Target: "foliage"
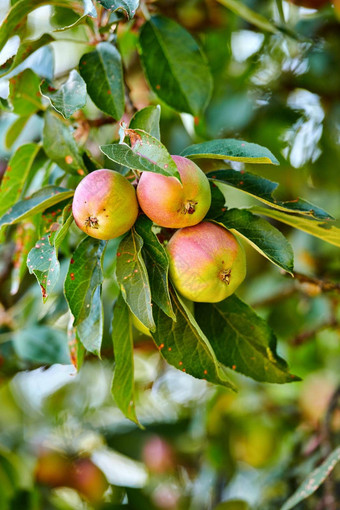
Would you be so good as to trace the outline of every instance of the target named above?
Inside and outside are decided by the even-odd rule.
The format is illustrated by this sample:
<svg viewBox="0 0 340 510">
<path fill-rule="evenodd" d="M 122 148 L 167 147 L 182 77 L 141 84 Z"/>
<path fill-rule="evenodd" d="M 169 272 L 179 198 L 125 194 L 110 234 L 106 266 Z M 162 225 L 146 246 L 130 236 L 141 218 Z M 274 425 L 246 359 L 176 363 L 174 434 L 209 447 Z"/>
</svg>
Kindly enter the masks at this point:
<svg viewBox="0 0 340 510">
<path fill-rule="evenodd" d="M 5 411 L 0 418 L 0 508 L 55 509 L 87 508 L 210 510 L 225 509 L 330 508 L 339 487 L 336 442 L 339 433 L 338 400 L 335 384 L 339 322 L 339 223 L 334 219 L 340 212 L 336 191 L 339 126 L 339 65 L 340 45 L 337 4 L 309 13 L 279 1 L 215 1 L 11 0 L 0 12 L 1 104 L 0 133 L 1 197 L 0 210 L 0 396 Z M 141 212 L 133 228 L 120 238 L 104 242 L 86 235 L 74 224 L 71 209 L 73 191 L 85 175 L 101 167 L 117 170 L 134 184 L 143 171 L 181 180 L 172 153 L 190 158 L 204 170 L 211 184 L 212 204 L 206 218 L 231 230 L 245 247 L 249 272 L 238 293 L 219 303 L 194 303 L 182 299 L 171 283 L 166 245 L 173 232 L 156 226 Z M 46 447 L 72 463 L 88 457 L 103 471 L 111 488 L 99 502 L 89 492 L 65 479 L 40 487 L 34 465 Z M 315 372 L 322 396 L 314 399 L 308 382 Z M 252 488 L 248 497 L 236 488 L 242 476 Z M 21 413 L 28 431 L 25 441 L 19 438 Z M 42 384 L 33 394 L 34 378 Z M 14 36 L 21 41 L 13 52 Z"/>
</svg>

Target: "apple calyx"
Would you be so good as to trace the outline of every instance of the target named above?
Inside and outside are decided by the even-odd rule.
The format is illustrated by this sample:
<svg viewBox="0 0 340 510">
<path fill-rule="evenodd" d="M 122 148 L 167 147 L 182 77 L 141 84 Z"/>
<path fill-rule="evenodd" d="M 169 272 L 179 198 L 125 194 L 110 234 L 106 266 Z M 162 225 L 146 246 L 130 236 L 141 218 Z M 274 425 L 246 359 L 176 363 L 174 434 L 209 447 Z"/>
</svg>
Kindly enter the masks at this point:
<svg viewBox="0 0 340 510">
<path fill-rule="evenodd" d="M 189 200 L 184 204 L 183 203 L 182 213 L 185 214 L 192 214 L 195 212 L 196 208 L 196 206 L 198 203 L 197 201 Z"/>
<path fill-rule="evenodd" d="M 89 216 L 85 221 L 85 226 L 88 227 L 96 229 L 100 228 L 99 227 L 99 223 L 97 218 L 95 217 L 93 217 Z"/>
<path fill-rule="evenodd" d="M 220 280 L 224 282 L 228 285 L 230 284 L 231 270 L 232 269 L 228 269 L 220 271 L 219 276 Z"/>
</svg>

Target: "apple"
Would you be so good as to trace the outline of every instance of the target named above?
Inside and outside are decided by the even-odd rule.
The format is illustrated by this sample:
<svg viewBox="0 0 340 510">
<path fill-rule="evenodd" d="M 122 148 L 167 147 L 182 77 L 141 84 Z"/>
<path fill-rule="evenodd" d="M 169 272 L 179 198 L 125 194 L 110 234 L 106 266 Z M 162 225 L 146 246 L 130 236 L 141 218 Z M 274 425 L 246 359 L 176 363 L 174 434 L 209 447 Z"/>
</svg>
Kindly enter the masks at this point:
<svg viewBox="0 0 340 510">
<path fill-rule="evenodd" d="M 138 204 L 135 189 L 127 179 L 117 172 L 106 169 L 100 169 L 89 174 L 80 182 L 75 191 L 72 207 L 73 216 L 78 227 L 83 231 L 90 236 L 98 239 L 107 240 L 115 238 L 127 232 L 133 225 L 137 219 L 138 211 Z"/>
<path fill-rule="evenodd" d="M 244 250 L 234 235 L 223 226 L 210 222 L 203 222 L 197 225 L 178 230 L 170 240 L 167 246 L 170 263 L 170 277 L 176 289 L 187 299 L 198 302 L 218 302 L 230 296 L 244 280 L 246 273 L 246 262 Z"/>
<path fill-rule="evenodd" d="M 143 211 L 153 222 L 162 227 L 173 228 L 179 228 L 196 225 L 204 218 L 210 208 L 211 200 L 211 194 L 209 182 L 203 171 L 193 162 L 186 158 L 179 156 L 172 156 L 181 178 L 181 183 L 174 177 L 169 177 L 150 172 L 143 172 L 137 187 L 137 195 L 140 207 Z"/>
<path fill-rule="evenodd" d="M 69 486 L 76 490 L 92 504 L 98 503 L 103 500 L 103 496 L 109 486 L 106 478 L 102 471 L 96 466 L 90 458 L 77 458 L 74 462 L 69 484 Z"/>
</svg>

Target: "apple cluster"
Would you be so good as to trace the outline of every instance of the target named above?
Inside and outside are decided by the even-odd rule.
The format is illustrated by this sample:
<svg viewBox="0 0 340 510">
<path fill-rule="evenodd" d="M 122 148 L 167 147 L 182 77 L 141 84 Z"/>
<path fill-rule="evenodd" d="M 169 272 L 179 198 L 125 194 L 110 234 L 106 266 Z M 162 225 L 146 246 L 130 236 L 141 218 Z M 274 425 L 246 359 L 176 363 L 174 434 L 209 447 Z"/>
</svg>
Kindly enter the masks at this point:
<svg viewBox="0 0 340 510">
<path fill-rule="evenodd" d="M 203 171 L 192 160 L 179 156 L 172 156 L 178 170 L 181 180 L 149 172 L 143 172 L 137 185 L 137 189 L 120 173 L 106 169 L 96 170 L 85 177 L 76 188 L 73 201 L 73 216 L 78 227 L 92 237 L 104 240 L 113 239 L 126 233 L 134 224 L 139 213 L 139 208 L 159 227 L 177 229 L 166 246 L 170 263 L 170 277 L 175 288 L 188 300 L 200 302 L 218 302 L 231 295 L 245 278 L 246 266 L 245 255 L 242 247 L 234 235 L 221 225 L 204 219 L 211 205 L 211 194 L 209 182 Z"/>
</svg>

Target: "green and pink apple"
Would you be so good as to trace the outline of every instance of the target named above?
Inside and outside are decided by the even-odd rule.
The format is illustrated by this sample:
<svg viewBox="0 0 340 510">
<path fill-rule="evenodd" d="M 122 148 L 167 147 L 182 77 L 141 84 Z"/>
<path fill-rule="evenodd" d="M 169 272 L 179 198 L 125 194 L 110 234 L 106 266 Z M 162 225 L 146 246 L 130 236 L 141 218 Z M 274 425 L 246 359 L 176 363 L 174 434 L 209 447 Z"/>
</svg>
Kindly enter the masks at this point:
<svg viewBox="0 0 340 510">
<path fill-rule="evenodd" d="M 212 222 L 203 222 L 197 225 L 178 230 L 172 237 L 167 246 L 170 262 L 170 277 L 176 289 L 187 299 L 198 302 L 219 302 L 231 295 L 244 280 L 246 273 L 246 262 L 244 250 L 234 235 L 224 227 Z"/>
<path fill-rule="evenodd" d="M 137 219 L 138 211 L 138 204 L 135 189 L 127 179 L 117 172 L 106 169 L 100 169 L 89 174 L 80 182 L 75 191 L 72 208 L 74 218 L 77 225 L 80 229 L 90 236 L 98 239 L 107 240 L 115 238 L 127 232 L 133 225 Z"/>
<path fill-rule="evenodd" d="M 181 178 L 181 183 L 174 177 L 169 177 L 150 172 L 143 172 L 138 184 L 137 193 L 139 204 L 144 213 L 155 223 L 160 226 L 168 228 L 180 228 L 195 225 L 203 219 L 209 210 L 211 202 L 211 194 L 209 182 L 203 171 L 193 162 L 186 158 L 179 156 L 172 156 Z"/>
</svg>

